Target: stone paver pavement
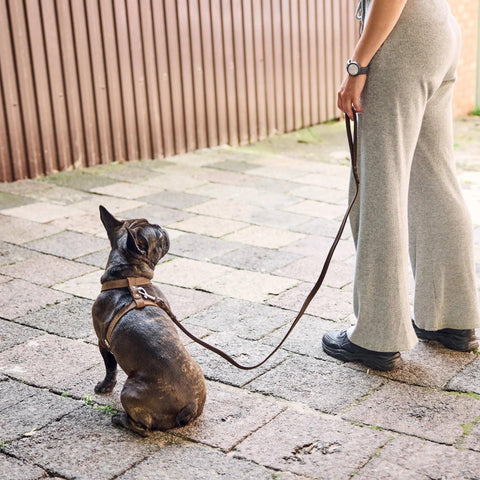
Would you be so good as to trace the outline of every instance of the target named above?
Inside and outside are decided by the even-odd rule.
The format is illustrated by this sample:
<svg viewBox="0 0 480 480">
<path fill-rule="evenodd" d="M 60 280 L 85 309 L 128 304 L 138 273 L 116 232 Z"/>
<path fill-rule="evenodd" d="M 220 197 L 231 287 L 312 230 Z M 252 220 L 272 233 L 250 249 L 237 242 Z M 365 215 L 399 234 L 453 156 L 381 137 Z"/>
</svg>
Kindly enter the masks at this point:
<svg viewBox="0 0 480 480">
<path fill-rule="evenodd" d="M 403 353 L 403 367 L 390 373 L 373 372 L 357 364 L 343 364 L 323 354 L 320 339 L 327 330 L 352 326 L 352 284 L 355 249 L 347 227 L 325 282 L 301 323 L 276 356 L 256 371 L 239 371 L 181 334 L 188 350 L 201 365 L 207 379 L 208 396 L 204 413 L 194 424 L 167 432 L 157 432 L 145 439 L 115 427 L 110 423 L 111 415 L 122 407 L 118 397 L 126 375 L 119 373 L 119 382 L 110 395 L 94 395 L 93 388 L 104 372 L 91 322 L 90 308 L 99 290 L 99 279 L 108 254 L 108 242 L 98 215 L 98 205 L 104 205 L 120 218 L 145 217 L 166 227 L 171 237 L 171 251 L 156 269 L 155 280 L 164 291 L 178 317 L 192 332 L 233 354 L 238 361 L 250 364 L 262 359 L 282 337 L 317 276 L 344 211 L 349 174 L 347 146 L 342 123 L 332 123 L 237 148 L 217 148 L 165 159 L 103 166 L 0 185 L 0 480 L 34 480 L 44 478 L 103 480 L 166 479 L 170 480 L 321 479 L 464 480 L 480 479 L 480 359 L 477 353 L 455 353 L 435 344 L 419 343 L 413 351 Z M 459 177 L 475 224 L 477 273 L 480 279 L 480 118 L 469 118 L 456 121 L 456 151 Z"/>
</svg>

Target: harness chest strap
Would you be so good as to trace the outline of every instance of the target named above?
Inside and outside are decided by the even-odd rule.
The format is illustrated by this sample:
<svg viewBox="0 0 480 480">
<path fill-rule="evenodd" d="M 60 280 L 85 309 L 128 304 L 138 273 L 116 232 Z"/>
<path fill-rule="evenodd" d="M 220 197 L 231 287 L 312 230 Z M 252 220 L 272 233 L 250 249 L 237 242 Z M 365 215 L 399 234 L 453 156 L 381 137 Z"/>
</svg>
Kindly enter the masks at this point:
<svg viewBox="0 0 480 480">
<path fill-rule="evenodd" d="M 128 277 L 130 278 L 106 282 L 102 286 L 101 291 L 128 287 L 130 291 L 133 301 L 123 307 L 115 314 L 108 327 L 103 343 L 110 349 L 111 334 L 122 317 L 131 310 L 144 308 L 146 306 L 152 306 L 159 307 L 158 303 L 157 303 L 152 300 L 143 297 L 139 290 L 139 286 L 151 284 L 151 280 L 144 277 Z"/>
</svg>

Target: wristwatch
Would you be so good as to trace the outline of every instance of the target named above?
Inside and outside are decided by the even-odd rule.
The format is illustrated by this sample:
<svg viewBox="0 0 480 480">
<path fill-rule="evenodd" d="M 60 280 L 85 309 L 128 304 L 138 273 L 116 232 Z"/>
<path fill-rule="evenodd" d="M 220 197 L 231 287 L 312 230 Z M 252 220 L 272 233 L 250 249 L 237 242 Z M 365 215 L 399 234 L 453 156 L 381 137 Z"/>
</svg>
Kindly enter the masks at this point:
<svg viewBox="0 0 480 480">
<path fill-rule="evenodd" d="M 347 62 L 346 67 L 347 73 L 351 76 L 356 76 L 364 74 L 368 74 L 369 66 L 363 67 L 361 67 L 359 63 L 350 59 Z"/>
</svg>

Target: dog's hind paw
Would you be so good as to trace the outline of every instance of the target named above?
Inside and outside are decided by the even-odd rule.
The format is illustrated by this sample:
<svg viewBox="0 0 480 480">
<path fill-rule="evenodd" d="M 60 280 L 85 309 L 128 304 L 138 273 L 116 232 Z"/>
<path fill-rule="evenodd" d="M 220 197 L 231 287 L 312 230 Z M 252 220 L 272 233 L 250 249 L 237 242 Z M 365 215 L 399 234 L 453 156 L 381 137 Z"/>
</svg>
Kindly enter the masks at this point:
<svg viewBox="0 0 480 480">
<path fill-rule="evenodd" d="M 146 437 L 150 435 L 151 431 L 147 429 L 135 422 L 125 413 L 118 413 L 112 416 L 112 424 L 125 428 L 134 432 L 142 436 L 142 437 Z"/>
<path fill-rule="evenodd" d="M 186 425 L 192 421 L 197 415 L 197 408 L 196 404 L 192 402 L 187 405 L 178 412 L 176 416 L 176 422 L 177 426 L 182 427 Z"/>
</svg>

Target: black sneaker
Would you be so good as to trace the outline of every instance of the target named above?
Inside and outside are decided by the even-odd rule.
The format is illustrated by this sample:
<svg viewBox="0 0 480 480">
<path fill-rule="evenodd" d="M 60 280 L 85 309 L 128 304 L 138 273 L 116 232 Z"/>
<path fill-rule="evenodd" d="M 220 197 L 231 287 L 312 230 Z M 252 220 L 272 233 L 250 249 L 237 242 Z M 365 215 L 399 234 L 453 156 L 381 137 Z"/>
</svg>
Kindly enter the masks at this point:
<svg viewBox="0 0 480 480">
<path fill-rule="evenodd" d="M 458 351 L 465 352 L 476 350 L 478 349 L 479 345 L 474 329 L 452 329 L 448 328 L 435 331 L 430 331 L 422 329 L 416 326 L 413 320 L 412 321 L 413 327 L 418 338 L 424 340 L 430 340 L 439 342 L 447 348 Z"/>
<path fill-rule="evenodd" d="M 400 352 L 380 352 L 372 351 L 356 345 L 351 342 L 348 338 L 346 331 L 329 332 L 324 335 L 322 341 L 322 346 L 325 353 L 335 358 L 348 362 L 353 361 L 357 361 L 362 363 L 366 366 L 375 370 L 388 371 L 397 368 L 402 364 Z"/>
</svg>

